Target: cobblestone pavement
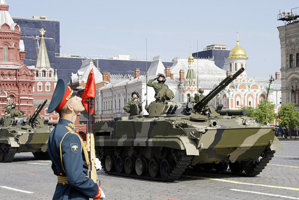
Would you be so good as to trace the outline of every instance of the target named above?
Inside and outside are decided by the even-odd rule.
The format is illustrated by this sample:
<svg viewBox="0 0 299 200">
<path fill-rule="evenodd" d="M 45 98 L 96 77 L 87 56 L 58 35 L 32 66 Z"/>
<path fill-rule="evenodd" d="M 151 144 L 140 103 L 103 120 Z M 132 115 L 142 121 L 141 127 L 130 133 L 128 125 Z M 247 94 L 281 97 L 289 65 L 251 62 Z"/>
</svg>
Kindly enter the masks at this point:
<svg viewBox="0 0 299 200">
<path fill-rule="evenodd" d="M 281 141 L 284 149 L 277 152 L 270 163 L 261 174 L 254 178 L 232 176 L 228 174 L 219 174 L 205 173 L 188 175 L 184 175 L 182 179 L 176 182 L 172 183 L 157 182 L 105 175 L 103 172 L 98 172 L 106 195 L 108 200 L 141 200 L 145 199 L 164 200 L 210 200 L 253 199 L 270 200 L 281 199 L 299 199 L 299 141 Z M 0 163 L 0 199 L 43 199 L 51 199 L 56 186 L 56 178 L 52 173 L 50 161 L 45 161 L 35 160 L 30 152 L 15 155 L 15 161 L 11 163 Z"/>
</svg>

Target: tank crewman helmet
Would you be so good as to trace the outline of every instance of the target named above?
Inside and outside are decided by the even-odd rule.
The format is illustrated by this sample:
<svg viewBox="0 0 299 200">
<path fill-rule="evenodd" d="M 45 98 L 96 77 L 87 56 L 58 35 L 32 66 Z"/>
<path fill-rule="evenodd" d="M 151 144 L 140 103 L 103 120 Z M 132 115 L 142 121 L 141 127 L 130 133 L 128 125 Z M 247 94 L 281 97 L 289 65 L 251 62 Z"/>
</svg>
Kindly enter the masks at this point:
<svg viewBox="0 0 299 200">
<path fill-rule="evenodd" d="M 139 93 L 137 91 L 133 91 L 131 94 L 131 96 L 132 98 L 135 93 L 139 99 L 140 96 Z"/>
<path fill-rule="evenodd" d="M 157 76 L 157 81 L 160 83 L 165 83 L 166 79 L 165 75 L 161 73 L 160 72 Z M 161 81 L 160 82 L 159 77 L 163 77 L 163 80 Z"/>
<path fill-rule="evenodd" d="M 56 86 L 54 93 L 53 93 L 51 101 L 47 112 L 50 113 L 54 111 L 59 112 L 71 97 L 73 93 L 73 90 L 68 86 L 66 89 L 64 81 L 61 79 L 59 79 Z"/>
<path fill-rule="evenodd" d="M 198 91 L 200 93 L 204 93 L 204 90 L 201 88 L 199 88 Z"/>
</svg>

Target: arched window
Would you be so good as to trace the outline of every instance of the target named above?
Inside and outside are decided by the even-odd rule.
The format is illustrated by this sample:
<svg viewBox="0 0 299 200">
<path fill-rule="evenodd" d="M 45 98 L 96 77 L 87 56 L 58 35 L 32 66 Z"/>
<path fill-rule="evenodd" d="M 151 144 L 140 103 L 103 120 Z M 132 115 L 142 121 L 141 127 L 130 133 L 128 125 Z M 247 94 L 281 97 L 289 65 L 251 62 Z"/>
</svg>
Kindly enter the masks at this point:
<svg viewBox="0 0 299 200">
<path fill-rule="evenodd" d="M 50 86 L 51 86 L 49 82 L 48 81 L 45 85 L 45 91 L 50 91 Z"/>
<path fill-rule="evenodd" d="M 296 67 L 299 67 L 299 53 L 296 53 Z"/>
<path fill-rule="evenodd" d="M 3 50 L 3 61 L 8 61 L 8 46 L 6 45 L 4 45 Z"/>
<path fill-rule="evenodd" d="M 237 63 L 235 63 L 235 71 L 237 71 Z"/>
<path fill-rule="evenodd" d="M 49 72 L 49 76 L 51 79 L 52 75 L 52 72 L 50 70 Z"/>
<path fill-rule="evenodd" d="M 289 67 L 292 68 L 293 66 L 293 54 L 290 54 L 289 59 Z"/>
<path fill-rule="evenodd" d="M 36 77 L 39 77 L 39 71 L 36 71 Z"/>
<path fill-rule="evenodd" d="M 37 87 L 37 91 L 43 91 L 43 87 L 42 89 L 43 85 L 41 82 L 38 82 Z"/>
<path fill-rule="evenodd" d="M 46 77 L 46 71 L 44 69 L 42 72 L 42 77 Z"/>
</svg>

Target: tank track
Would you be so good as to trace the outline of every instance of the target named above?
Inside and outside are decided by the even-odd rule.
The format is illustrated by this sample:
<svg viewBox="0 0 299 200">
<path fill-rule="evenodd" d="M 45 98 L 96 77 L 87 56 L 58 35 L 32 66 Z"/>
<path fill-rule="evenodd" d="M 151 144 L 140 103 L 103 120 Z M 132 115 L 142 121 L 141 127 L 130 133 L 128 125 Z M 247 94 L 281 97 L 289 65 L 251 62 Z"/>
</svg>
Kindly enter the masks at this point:
<svg viewBox="0 0 299 200">
<path fill-rule="evenodd" d="M 244 166 L 244 171 L 246 176 L 252 177 L 256 176 L 260 173 L 262 172 L 262 171 L 270 161 L 273 158 L 275 151 L 267 150 L 261 155 L 261 159 L 257 161 L 253 162 L 251 162 L 248 164 Z"/>
<path fill-rule="evenodd" d="M 175 165 L 169 174 L 168 178 L 156 177 L 155 178 L 150 176 L 149 175 L 147 171 L 144 175 L 139 176 L 134 173 L 129 175 L 123 172 L 121 173 L 115 172 L 115 170 L 108 172 L 105 167 L 105 158 L 103 155 L 101 159 L 100 158 L 102 168 L 104 171 L 106 173 L 110 175 L 120 176 L 124 177 L 128 177 L 132 178 L 148 180 L 155 181 L 162 181 L 171 182 L 179 179 L 180 178 L 191 163 L 193 159 L 193 156 L 187 156 L 186 157 L 185 152 L 181 152 L 181 153 L 178 160 L 177 160 Z"/>
</svg>

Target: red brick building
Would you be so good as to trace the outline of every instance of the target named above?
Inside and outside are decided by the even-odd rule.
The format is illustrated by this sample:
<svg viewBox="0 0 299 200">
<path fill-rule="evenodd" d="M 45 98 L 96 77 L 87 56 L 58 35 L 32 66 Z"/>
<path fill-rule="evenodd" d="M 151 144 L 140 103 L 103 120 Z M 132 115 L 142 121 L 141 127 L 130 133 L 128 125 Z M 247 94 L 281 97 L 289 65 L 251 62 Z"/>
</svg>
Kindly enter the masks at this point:
<svg viewBox="0 0 299 200">
<path fill-rule="evenodd" d="M 0 1 L 0 115 L 3 115 L 5 107 L 9 101 L 15 103 L 17 108 L 23 111 L 27 117 L 34 112 L 33 105 L 33 96 L 34 78 L 35 74 L 34 71 L 34 67 L 28 67 L 24 65 L 25 53 L 24 43 L 21 39 L 21 32 L 20 28 L 12 19 L 8 11 L 9 7 L 4 0 Z"/>
</svg>

